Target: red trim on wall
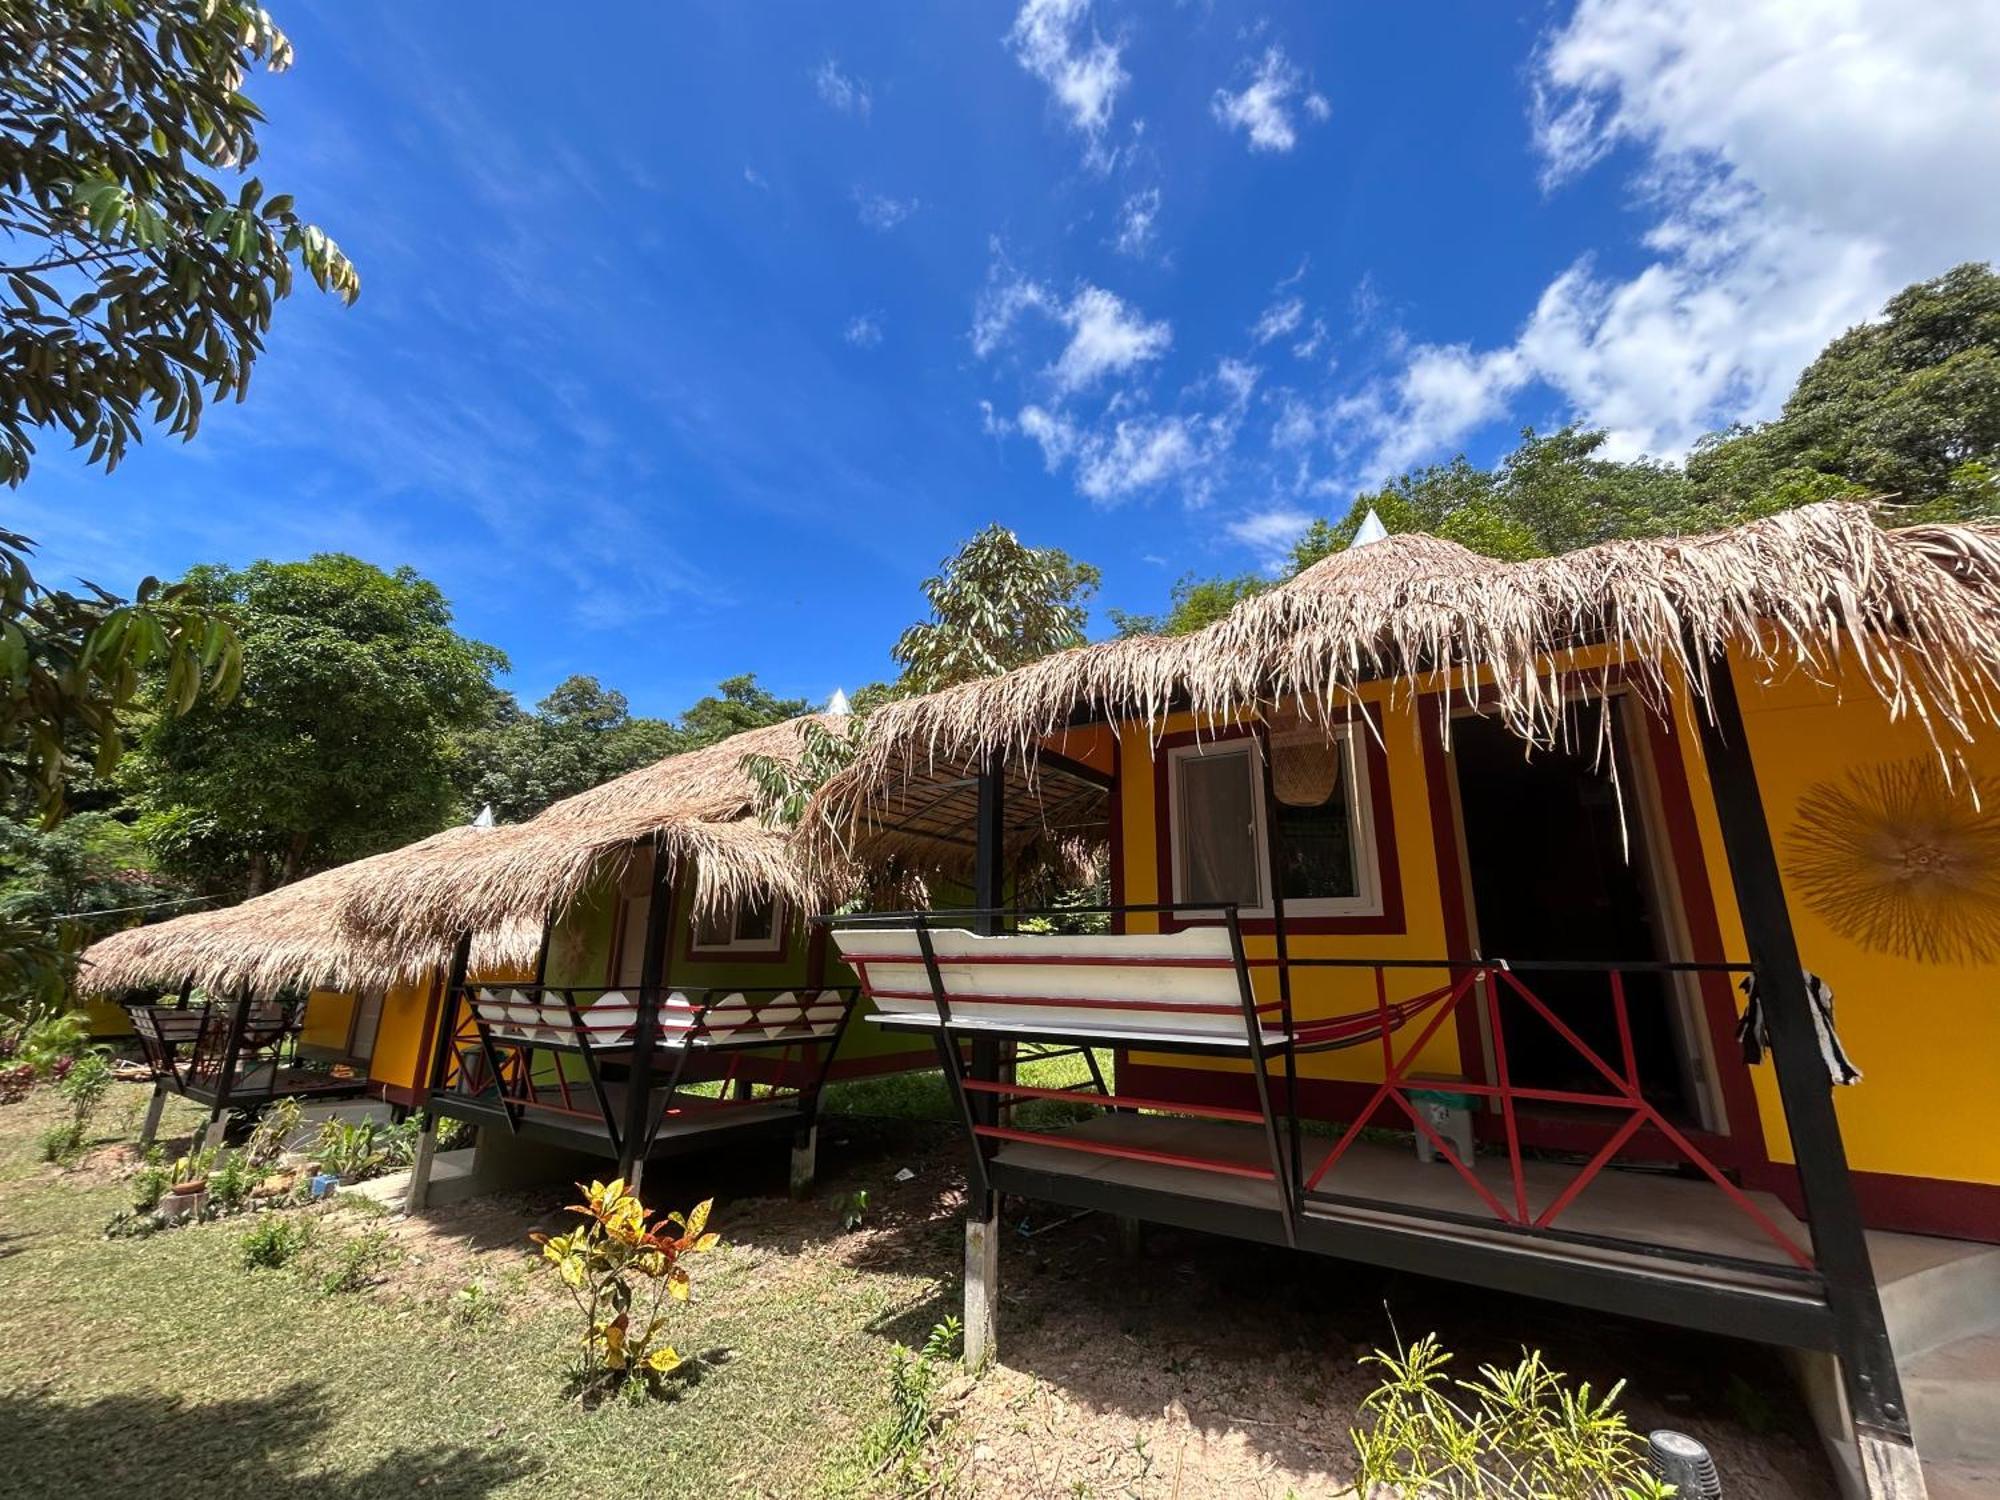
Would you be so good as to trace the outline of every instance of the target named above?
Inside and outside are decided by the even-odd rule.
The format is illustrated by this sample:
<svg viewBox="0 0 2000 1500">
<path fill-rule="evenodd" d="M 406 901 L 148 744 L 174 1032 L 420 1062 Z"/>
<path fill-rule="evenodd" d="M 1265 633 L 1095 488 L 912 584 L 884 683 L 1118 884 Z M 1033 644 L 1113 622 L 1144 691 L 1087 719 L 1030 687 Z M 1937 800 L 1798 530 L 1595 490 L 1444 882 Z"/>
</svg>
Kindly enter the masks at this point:
<svg viewBox="0 0 2000 1500">
<path fill-rule="evenodd" d="M 1121 730 L 1112 735 L 1111 771 L 1112 783 L 1109 800 L 1108 833 L 1110 846 L 1109 865 L 1109 904 L 1114 908 L 1122 908 L 1126 901 L 1126 884 L 1123 797 L 1123 734 Z M 1119 934 L 1125 932 L 1125 919 L 1122 910 L 1114 910 L 1111 929 Z"/>
<path fill-rule="evenodd" d="M 1691 961 L 1717 963 L 1726 961 L 1679 741 L 1642 703 L 1650 758 L 1658 787 L 1668 863 L 1687 926 Z M 1722 1167 L 1748 1169 L 1769 1160 L 1753 1087 L 1734 1051 L 1735 1007 L 1728 976 L 1718 974 L 1701 976 L 1702 1011 L 1730 1124 L 1727 1135 L 1684 1128 L 1684 1134 Z M 1459 960 L 1473 956 L 1467 903 L 1459 877 L 1458 829 L 1451 802 L 1450 770 L 1442 740 L 1439 694 L 1432 693 L 1418 700 L 1432 813 L 1436 863 L 1447 898 L 1445 913 L 1448 956 Z M 1594 1150 L 1613 1128 L 1566 1118 L 1551 1118 L 1528 1111 L 1519 1114 L 1522 1140 L 1528 1144 L 1560 1150 Z M 1484 1040 L 1476 1008 L 1466 1004 L 1456 1015 L 1462 1065 L 1470 1078 L 1486 1083 Z M 1643 1128 L 1620 1154 L 1625 1159 L 1677 1159 L 1677 1153 L 1654 1132 Z M 1621 686 L 1626 672 L 1615 668 L 1606 674 L 1592 669 L 1564 675 L 1562 686 L 1594 690 L 1601 684 Z M 1475 1131 L 1481 1138 L 1498 1137 L 1503 1124 L 1495 1115 L 1475 1113 Z"/>
<path fill-rule="evenodd" d="M 1383 909 L 1380 914 L 1348 916 L 1286 916 L 1287 935 L 1396 935 L 1406 932 L 1405 905 L 1385 750 L 1375 735 L 1363 731 L 1356 732 L 1367 759 L 1376 871 Z M 1153 745 L 1153 765 L 1157 887 L 1160 901 L 1174 900 L 1169 751 L 1196 742 L 1214 744 L 1250 738 L 1266 741 L 1262 725 L 1246 724 L 1211 730 L 1189 731 L 1163 736 Z M 1273 934 L 1274 919 L 1244 917 L 1239 925 L 1244 933 Z M 1162 913 L 1160 924 L 1162 932 L 1175 932 L 1196 924 Z M 1350 723 L 1361 716 L 1349 713 Z M 1260 751 L 1268 755 L 1268 743 Z"/>
<path fill-rule="evenodd" d="M 1867 1228 L 2000 1244 L 2000 1185 L 1851 1170 L 1849 1175 Z M 1745 1186 L 1775 1194 L 1797 1215 L 1804 1217 L 1804 1205 L 1795 1170 L 1785 1163 L 1769 1163 L 1743 1172 Z"/>
</svg>

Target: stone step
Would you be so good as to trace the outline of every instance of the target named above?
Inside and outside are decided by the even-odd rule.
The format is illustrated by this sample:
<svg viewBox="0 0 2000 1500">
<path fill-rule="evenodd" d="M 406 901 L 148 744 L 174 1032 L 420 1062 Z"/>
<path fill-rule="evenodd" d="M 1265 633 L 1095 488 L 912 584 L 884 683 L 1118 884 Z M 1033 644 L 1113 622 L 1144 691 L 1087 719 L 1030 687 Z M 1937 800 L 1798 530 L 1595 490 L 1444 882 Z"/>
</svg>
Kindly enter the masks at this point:
<svg viewBox="0 0 2000 1500">
<path fill-rule="evenodd" d="M 1939 1463 L 2000 1472 L 2000 1331 L 1962 1337 L 1902 1363 L 1903 1385 L 1919 1455 Z M 1986 1491 L 1988 1495 L 2000 1495 L 2000 1485 Z"/>
<path fill-rule="evenodd" d="M 1952 1243 L 1949 1251 L 1938 1248 L 1946 1242 L 1919 1243 L 1912 1237 L 1895 1237 L 1901 1244 L 1883 1245 L 1888 1236 L 1873 1236 L 1885 1320 L 1899 1363 L 1904 1364 L 1944 1344 L 1975 1333 L 2000 1331 L 2000 1247 Z"/>
</svg>

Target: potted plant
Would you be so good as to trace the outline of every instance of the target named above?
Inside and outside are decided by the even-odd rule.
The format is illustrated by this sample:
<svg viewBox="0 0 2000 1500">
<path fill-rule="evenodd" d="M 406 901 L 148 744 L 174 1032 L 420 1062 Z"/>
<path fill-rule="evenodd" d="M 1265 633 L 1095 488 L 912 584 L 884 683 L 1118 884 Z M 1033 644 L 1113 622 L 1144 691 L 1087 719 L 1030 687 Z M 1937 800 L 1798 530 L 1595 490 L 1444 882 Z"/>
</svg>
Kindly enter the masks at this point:
<svg viewBox="0 0 2000 1500">
<path fill-rule="evenodd" d="M 177 1158 L 171 1170 L 171 1185 L 159 1205 L 159 1213 L 164 1223 L 174 1223 L 189 1218 L 198 1218 L 206 1205 L 208 1194 L 208 1173 L 213 1161 L 213 1152 L 204 1150 Z"/>
</svg>

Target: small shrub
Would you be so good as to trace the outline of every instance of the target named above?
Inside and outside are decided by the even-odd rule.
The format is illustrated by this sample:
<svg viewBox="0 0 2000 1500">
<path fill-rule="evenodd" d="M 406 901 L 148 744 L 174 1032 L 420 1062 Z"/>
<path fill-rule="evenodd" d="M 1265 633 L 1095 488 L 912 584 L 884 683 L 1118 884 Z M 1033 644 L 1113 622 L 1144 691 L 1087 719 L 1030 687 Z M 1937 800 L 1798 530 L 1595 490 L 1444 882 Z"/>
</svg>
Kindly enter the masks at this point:
<svg viewBox="0 0 2000 1500">
<path fill-rule="evenodd" d="M 139 1213 L 148 1213 L 155 1209 L 171 1184 L 171 1175 L 165 1163 L 163 1150 L 158 1144 L 148 1147 L 140 1164 L 131 1177 L 134 1210 Z"/>
<path fill-rule="evenodd" d="M 76 1059 L 57 1086 L 60 1093 L 70 1106 L 71 1117 L 67 1124 L 69 1143 L 67 1153 L 49 1156 L 48 1160 L 66 1160 L 81 1152 L 89 1137 L 90 1129 L 99 1108 L 113 1081 L 111 1066 L 100 1053 L 87 1052 Z"/>
<path fill-rule="evenodd" d="M 36 1070 L 32 1064 L 23 1062 L 0 1068 L 0 1104 L 15 1103 L 26 1097 L 36 1079 Z"/>
<path fill-rule="evenodd" d="M 937 1379 L 940 1369 L 956 1359 L 962 1336 L 962 1323 L 951 1316 L 933 1327 L 920 1350 L 913 1351 L 899 1343 L 891 1350 L 889 1372 L 890 1415 L 864 1440 L 863 1456 L 873 1478 L 889 1478 L 902 1490 L 929 1488 L 927 1450 L 944 1425 L 944 1415 L 936 1408 Z"/>
<path fill-rule="evenodd" d="M 318 1289 L 322 1295 L 330 1297 L 362 1290 L 375 1282 L 398 1258 L 385 1230 L 373 1229 L 345 1241 L 334 1255 L 332 1264 L 321 1276 Z"/>
<path fill-rule="evenodd" d="M 1358 1489 L 1363 1496 L 1418 1495 L 1447 1500 L 1657 1500 L 1673 1492 L 1650 1468 L 1641 1441 L 1615 1406 L 1624 1382 L 1595 1399 L 1587 1382 L 1571 1389 L 1563 1375 L 1550 1369 L 1539 1352 L 1527 1352 L 1512 1370 L 1484 1364 L 1472 1380 L 1455 1380 L 1446 1371 L 1453 1356 L 1430 1334 L 1403 1353 L 1376 1352 L 1365 1361 L 1381 1366 L 1387 1377 L 1361 1403 L 1370 1425 L 1349 1433 L 1359 1460 Z"/>
<path fill-rule="evenodd" d="M 75 1059 L 88 1048 L 89 1024 L 85 1011 L 77 1010 L 58 1015 L 46 1016 L 28 1026 L 18 1037 L 15 1055 L 20 1062 L 33 1068 L 38 1076 L 59 1080 L 66 1075 Z"/>
<path fill-rule="evenodd" d="M 449 1315 L 454 1326 L 467 1331 L 482 1331 L 498 1320 L 500 1309 L 499 1299 L 478 1282 L 469 1282 L 458 1289 L 449 1301 Z"/>
<path fill-rule="evenodd" d="M 247 1151 L 241 1150 L 225 1155 L 209 1174 L 210 1210 L 217 1217 L 233 1215 L 241 1210 L 264 1174 L 261 1168 L 253 1165 Z"/>
<path fill-rule="evenodd" d="M 310 1218 L 273 1212 L 259 1214 L 255 1223 L 238 1238 L 237 1245 L 239 1262 L 245 1270 L 282 1269 L 296 1261 L 312 1242 L 315 1234 L 315 1224 Z"/>
<path fill-rule="evenodd" d="M 351 1184 L 365 1180 L 379 1171 L 382 1157 L 377 1125 L 372 1121 L 349 1123 L 330 1118 L 323 1124 L 314 1152 L 321 1171 L 335 1174 L 345 1183 Z"/>
<path fill-rule="evenodd" d="M 636 1385 L 633 1395 L 662 1394 L 684 1360 L 661 1336 L 666 1302 L 687 1300 L 691 1284 L 683 1257 L 715 1248 L 719 1236 L 705 1229 L 713 1202 L 704 1201 L 685 1220 L 678 1213 L 650 1221 L 642 1202 L 617 1178 L 608 1184 L 593 1182 L 586 1191 L 587 1201 L 569 1209 L 586 1220 L 582 1228 L 564 1235 L 533 1235 L 585 1317 L 582 1352 L 571 1376 L 575 1394 L 590 1403 Z"/>
<path fill-rule="evenodd" d="M 865 1188 L 841 1195 L 834 1202 L 843 1231 L 852 1232 L 860 1228 L 869 1208 L 869 1193 Z"/>
<path fill-rule="evenodd" d="M 302 1115 L 301 1103 L 297 1098 L 288 1096 L 277 1101 L 261 1116 L 245 1144 L 244 1151 L 250 1165 L 266 1170 L 277 1163 L 289 1142 L 299 1133 Z"/>
<path fill-rule="evenodd" d="M 80 1157 L 82 1145 L 81 1132 L 73 1121 L 63 1121 L 46 1128 L 38 1139 L 42 1160 L 65 1167 L 73 1166 Z"/>
</svg>

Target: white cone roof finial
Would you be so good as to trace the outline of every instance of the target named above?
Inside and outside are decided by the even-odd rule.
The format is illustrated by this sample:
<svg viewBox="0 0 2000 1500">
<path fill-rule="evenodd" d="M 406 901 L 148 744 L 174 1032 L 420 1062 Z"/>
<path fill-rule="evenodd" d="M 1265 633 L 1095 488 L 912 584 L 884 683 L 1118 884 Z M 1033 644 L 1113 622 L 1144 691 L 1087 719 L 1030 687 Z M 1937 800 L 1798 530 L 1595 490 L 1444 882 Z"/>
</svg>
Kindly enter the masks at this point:
<svg viewBox="0 0 2000 1500">
<path fill-rule="evenodd" d="M 1350 549 L 1385 540 L 1390 534 L 1374 508 L 1370 507 L 1349 545 Z"/>
<path fill-rule="evenodd" d="M 845 717 L 850 715 L 851 709 L 848 698 L 842 689 L 836 688 L 826 704 L 825 712 L 831 717 Z"/>
</svg>

